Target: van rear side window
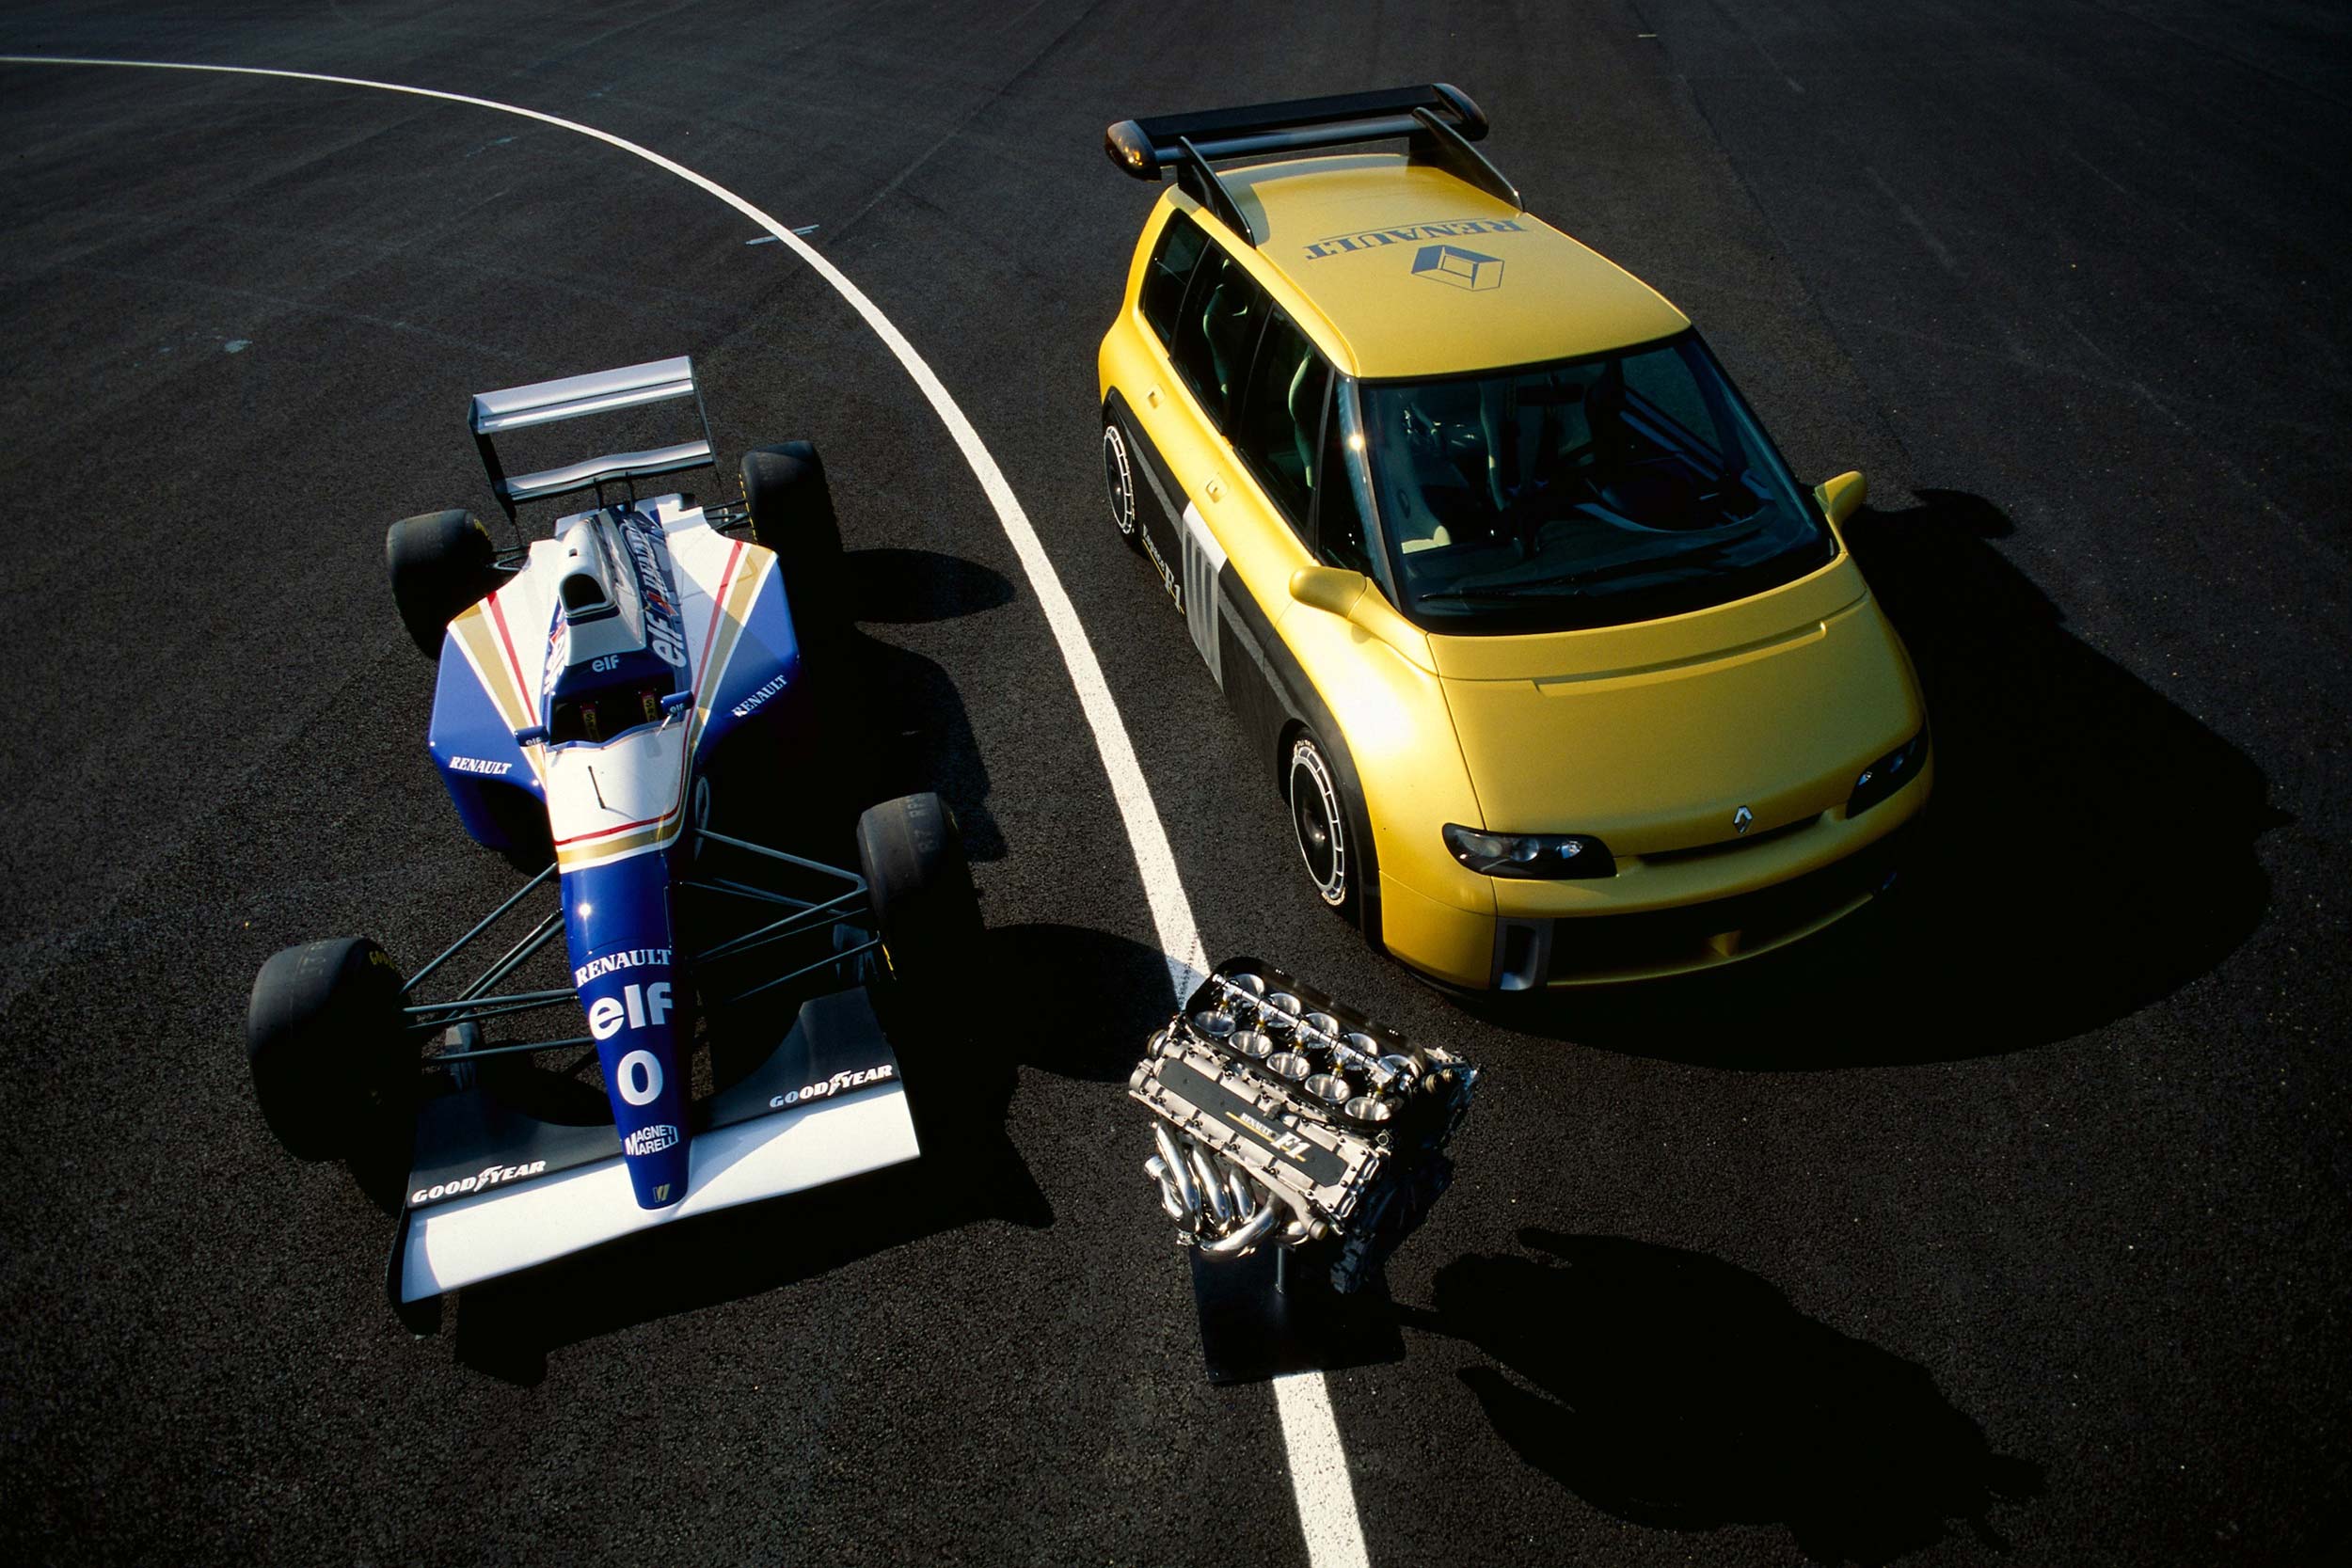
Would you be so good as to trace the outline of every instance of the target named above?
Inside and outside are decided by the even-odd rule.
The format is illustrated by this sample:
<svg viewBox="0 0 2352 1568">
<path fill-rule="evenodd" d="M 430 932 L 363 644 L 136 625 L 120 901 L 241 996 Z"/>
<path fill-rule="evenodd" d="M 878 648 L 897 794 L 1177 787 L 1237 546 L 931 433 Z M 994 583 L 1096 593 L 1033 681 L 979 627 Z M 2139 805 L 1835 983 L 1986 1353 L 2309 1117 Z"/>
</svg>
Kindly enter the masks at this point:
<svg viewBox="0 0 2352 1568">
<path fill-rule="evenodd" d="M 1138 301 L 1142 313 L 1165 345 L 1170 341 L 1189 277 L 1206 244 L 1205 232 L 1187 215 L 1181 212 L 1173 214 L 1160 234 L 1139 292 Z"/>
<path fill-rule="evenodd" d="M 1220 431 L 1228 430 L 1266 311 L 1266 295 L 1240 263 L 1217 246 L 1205 251 L 1177 325 L 1169 351 L 1175 368 L 1196 395 L 1211 422 Z"/>
</svg>

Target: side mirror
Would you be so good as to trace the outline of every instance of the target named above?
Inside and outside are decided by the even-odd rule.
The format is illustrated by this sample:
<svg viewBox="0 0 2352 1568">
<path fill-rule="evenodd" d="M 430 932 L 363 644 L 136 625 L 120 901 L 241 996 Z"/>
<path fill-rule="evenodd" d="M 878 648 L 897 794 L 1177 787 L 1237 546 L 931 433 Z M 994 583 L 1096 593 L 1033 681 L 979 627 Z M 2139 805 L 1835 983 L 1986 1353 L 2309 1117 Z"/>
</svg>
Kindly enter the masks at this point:
<svg viewBox="0 0 2352 1568">
<path fill-rule="evenodd" d="M 695 700 L 695 692 L 690 689 L 664 694 L 659 701 L 660 711 L 667 717 L 691 707 Z"/>
<path fill-rule="evenodd" d="M 514 731 L 514 737 L 516 744 L 522 747 L 543 744 L 548 740 L 548 731 L 545 725 L 531 725 Z"/>
<path fill-rule="evenodd" d="M 1369 587 L 1368 580 L 1363 574 L 1352 570 L 1324 566 L 1308 566 L 1294 573 L 1288 585 L 1294 601 L 1345 618 Z"/>
<path fill-rule="evenodd" d="M 1867 495 L 1867 480 L 1860 471 L 1850 471 L 1821 483 L 1814 491 L 1817 500 L 1832 525 L 1840 528 L 1865 504 Z"/>
</svg>

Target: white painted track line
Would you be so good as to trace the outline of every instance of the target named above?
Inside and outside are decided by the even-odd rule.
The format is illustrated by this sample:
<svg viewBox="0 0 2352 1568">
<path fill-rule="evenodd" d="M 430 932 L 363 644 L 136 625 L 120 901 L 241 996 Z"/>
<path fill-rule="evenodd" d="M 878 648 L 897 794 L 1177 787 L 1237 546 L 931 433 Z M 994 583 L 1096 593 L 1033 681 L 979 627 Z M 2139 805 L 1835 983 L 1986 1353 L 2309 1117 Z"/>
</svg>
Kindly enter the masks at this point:
<svg viewBox="0 0 2352 1568">
<path fill-rule="evenodd" d="M 1204 953 L 1164 829 L 1129 736 L 1073 606 L 1032 526 L 992 455 L 942 382 L 901 332 L 846 275 L 793 230 L 734 192 L 652 150 L 596 127 L 513 104 L 469 95 L 356 77 L 261 68 L 106 58 L 0 55 L 0 64 L 135 68 L 277 78 L 393 92 L 512 115 L 587 136 L 662 168 L 733 208 L 806 262 L 860 315 L 899 362 L 940 418 L 989 499 L 1047 619 L 1104 764 L 1136 858 L 1174 995 L 1181 1000 L 1206 975 Z M 1368 1560 L 1348 1472 L 1322 1373 L 1309 1372 L 1279 1379 L 1274 1386 L 1309 1556 L 1312 1568 L 1356 1568 Z"/>
<path fill-rule="evenodd" d="M 1277 1378 L 1273 1386 L 1292 1475 L 1294 1494 L 1312 1568 L 1365 1568 L 1367 1553 L 1345 1456 L 1322 1372 L 1311 1371 Z"/>
</svg>

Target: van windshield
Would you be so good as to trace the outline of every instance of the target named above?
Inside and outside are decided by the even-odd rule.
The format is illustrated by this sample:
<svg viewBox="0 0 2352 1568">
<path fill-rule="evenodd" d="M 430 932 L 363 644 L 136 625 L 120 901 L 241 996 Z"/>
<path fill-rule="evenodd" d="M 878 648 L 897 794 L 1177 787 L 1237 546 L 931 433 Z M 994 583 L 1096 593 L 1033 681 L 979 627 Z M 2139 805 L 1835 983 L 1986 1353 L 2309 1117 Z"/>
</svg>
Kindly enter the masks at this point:
<svg viewBox="0 0 2352 1568">
<path fill-rule="evenodd" d="M 1350 451 L 1362 453 L 1403 612 L 1429 631 L 1441 634 L 1522 633 L 1622 624 L 1707 608 L 1790 581 L 1835 558 L 1836 544 L 1696 333 L 1690 331 L 1660 344 L 1542 366 L 1427 382 L 1367 382 L 1341 405 Z"/>
</svg>

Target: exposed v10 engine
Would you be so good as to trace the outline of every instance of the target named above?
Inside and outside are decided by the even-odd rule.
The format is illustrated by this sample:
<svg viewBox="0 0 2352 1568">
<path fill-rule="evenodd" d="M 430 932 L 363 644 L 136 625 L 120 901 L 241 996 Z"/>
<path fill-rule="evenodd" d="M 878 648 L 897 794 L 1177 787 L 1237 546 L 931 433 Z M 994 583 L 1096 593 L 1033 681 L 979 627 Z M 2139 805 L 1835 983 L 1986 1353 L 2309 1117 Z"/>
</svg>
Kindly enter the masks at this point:
<svg viewBox="0 0 2352 1568">
<path fill-rule="evenodd" d="M 1243 957 L 1219 965 L 1152 1039 L 1130 1081 L 1130 1094 L 1152 1113 L 1156 1152 L 1144 1164 L 1182 1243 L 1211 1259 L 1238 1259 L 1266 1244 L 1288 1247 L 1336 1240 L 1331 1284 L 1348 1293 L 1375 1278 L 1382 1262 L 1424 1217 L 1452 1178 L 1445 1147 L 1467 1112 L 1477 1069 L 1448 1050 L 1414 1045 L 1270 966 Z"/>
</svg>

